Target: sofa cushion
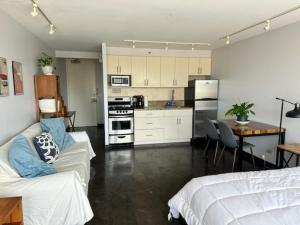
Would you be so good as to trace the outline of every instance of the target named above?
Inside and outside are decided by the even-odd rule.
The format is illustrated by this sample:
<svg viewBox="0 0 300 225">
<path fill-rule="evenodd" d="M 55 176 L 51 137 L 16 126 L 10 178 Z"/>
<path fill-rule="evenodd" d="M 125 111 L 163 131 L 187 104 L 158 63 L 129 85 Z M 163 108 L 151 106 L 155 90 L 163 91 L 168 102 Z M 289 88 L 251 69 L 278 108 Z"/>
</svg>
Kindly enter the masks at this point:
<svg viewBox="0 0 300 225">
<path fill-rule="evenodd" d="M 54 141 L 50 133 L 43 132 L 42 134 L 34 138 L 33 141 L 35 148 L 41 159 L 49 164 L 54 163 L 57 158 L 59 154 L 59 149 L 57 145 Z"/>
<path fill-rule="evenodd" d="M 45 119 L 41 119 L 40 125 L 43 132 L 47 132 L 51 134 L 54 140 L 57 144 L 60 150 L 63 150 L 67 148 L 72 146 L 75 142 L 73 138 L 66 132 L 66 128 L 64 122 L 64 118 L 62 117 L 58 118 L 53 118 Z"/>
<path fill-rule="evenodd" d="M 85 183 L 86 187 L 87 187 L 89 179 L 90 179 L 90 163 L 88 147 L 87 142 L 79 142 L 77 143 L 76 143 L 71 147 L 60 153 L 58 158 L 53 165 L 57 170 L 59 172 L 63 172 L 73 170 L 77 171 L 81 179 L 82 183 Z"/>
<path fill-rule="evenodd" d="M 47 175 L 51 174 L 56 173 L 56 169 L 50 165 L 41 160 L 34 154 L 28 141 L 26 137 L 22 135 L 19 135 L 15 137 L 15 138 L 12 142 L 9 147 L 9 152 L 8 156 L 11 166 L 15 168 L 22 177 L 34 177 Z"/>
</svg>

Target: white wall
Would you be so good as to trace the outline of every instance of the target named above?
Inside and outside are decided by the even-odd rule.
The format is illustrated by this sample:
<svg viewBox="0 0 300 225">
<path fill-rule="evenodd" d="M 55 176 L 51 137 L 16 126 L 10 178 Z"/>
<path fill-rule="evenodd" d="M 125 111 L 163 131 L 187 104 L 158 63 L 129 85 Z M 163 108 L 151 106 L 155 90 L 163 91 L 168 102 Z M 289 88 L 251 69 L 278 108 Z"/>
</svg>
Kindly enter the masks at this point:
<svg viewBox="0 0 300 225">
<path fill-rule="evenodd" d="M 223 119 L 225 111 L 234 103 L 241 101 L 249 101 L 255 103 L 255 109 L 256 115 L 251 117 L 250 119 L 275 125 L 279 125 L 280 109 L 280 102 L 274 99 L 277 97 L 282 97 L 294 102 L 300 100 L 300 47 L 299 43 L 300 31 L 300 22 L 268 33 L 221 48 L 217 49 L 212 52 L 213 65 L 212 68 L 213 72 L 220 81 L 219 119 Z M 261 156 L 267 149 L 272 150 L 272 154 L 266 154 L 266 160 L 274 162 L 277 137 L 260 137 L 258 138 L 253 138 L 249 141 L 256 143 L 256 155 Z M 300 119 L 293 119 L 284 117 L 283 122 L 283 126 L 287 128 L 286 142 L 300 142 Z M 285 105 L 285 112 L 294 108 L 290 105 Z"/>
<path fill-rule="evenodd" d="M 68 101 L 67 78 L 66 63 L 66 59 L 64 58 L 56 58 L 56 74 L 59 75 L 60 79 L 60 91 L 62 98 L 63 96 L 64 104 L 67 105 L 68 105 Z"/>
<path fill-rule="evenodd" d="M 50 54 L 54 53 L 49 47 L 3 12 L 1 12 L 0 15 L 1 26 L 0 45 L 0 57 L 6 58 L 8 63 L 8 71 L 10 95 L 7 97 L 0 97 L 0 144 L 1 144 L 11 137 L 36 121 L 35 108 L 34 85 L 33 75 L 38 72 L 37 63 L 37 59 L 41 54 L 41 52 L 46 52 Z M 24 95 L 18 96 L 14 96 L 12 69 L 12 60 L 17 61 L 22 63 L 24 86 Z"/>
</svg>

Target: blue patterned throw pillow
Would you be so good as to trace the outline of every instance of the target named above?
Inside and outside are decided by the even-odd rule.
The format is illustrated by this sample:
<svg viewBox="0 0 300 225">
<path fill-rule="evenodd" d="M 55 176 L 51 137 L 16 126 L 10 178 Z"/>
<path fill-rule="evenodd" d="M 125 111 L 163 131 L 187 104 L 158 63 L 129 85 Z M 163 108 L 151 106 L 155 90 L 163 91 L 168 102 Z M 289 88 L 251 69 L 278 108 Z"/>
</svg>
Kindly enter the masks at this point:
<svg viewBox="0 0 300 225">
<path fill-rule="evenodd" d="M 59 154 L 59 149 L 56 143 L 54 142 L 52 137 L 50 133 L 43 132 L 41 135 L 34 138 L 33 141 L 35 148 L 41 159 L 49 164 L 54 163 L 57 158 Z"/>
</svg>

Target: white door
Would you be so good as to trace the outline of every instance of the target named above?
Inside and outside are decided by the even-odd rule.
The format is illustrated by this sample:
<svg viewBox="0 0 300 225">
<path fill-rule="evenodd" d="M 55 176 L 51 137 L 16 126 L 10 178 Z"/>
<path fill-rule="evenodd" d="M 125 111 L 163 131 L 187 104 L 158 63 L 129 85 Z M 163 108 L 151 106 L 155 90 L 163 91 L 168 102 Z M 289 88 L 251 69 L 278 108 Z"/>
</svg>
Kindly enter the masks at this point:
<svg viewBox="0 0 300 225">
<path fill-rule="evenodd" d="M 69 111 L 73 110 L 76 111 L 75 127 L 90 126 L 97 126 L 96 103 L 96 98 L 97 100 L 96 91 L 96 79 L 95 62 L 94 60 L 80 59 L 80 63 L 72 63 L 70 59 L 67 60 L 67 78 L 68 100 L 68 109 Z"/>
</svg>

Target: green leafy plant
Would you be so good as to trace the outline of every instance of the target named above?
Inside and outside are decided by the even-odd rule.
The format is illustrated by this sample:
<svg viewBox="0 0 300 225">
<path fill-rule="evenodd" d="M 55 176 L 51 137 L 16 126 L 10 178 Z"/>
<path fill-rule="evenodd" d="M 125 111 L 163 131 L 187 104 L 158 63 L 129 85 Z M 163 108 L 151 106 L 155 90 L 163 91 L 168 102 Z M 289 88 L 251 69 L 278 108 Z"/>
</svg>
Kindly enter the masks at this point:
<svg viewBox="0 0 300 225">
<path fill-rule="evenodd" d="M 255 112 L 252 110 L 251 109 L 254 105 L 253 103 L 243 102 L 240 104 L 236 104 L 232 105 L 232 108 L 228 110 L 225 114 L 225 116 L 234 116 L 232 115 L 239 116 L 249 116 L 249 114 L 255 115 Z"/>
<path fill-rule="evenodd" d="M 43 67 L 47 66 L 51 66 L 53 62 L 53 58 L 47 54 L 43 52 L 42 53 L 42 57 L 38 58 L 38 62 L 39 66 Z"/>
</svg>

